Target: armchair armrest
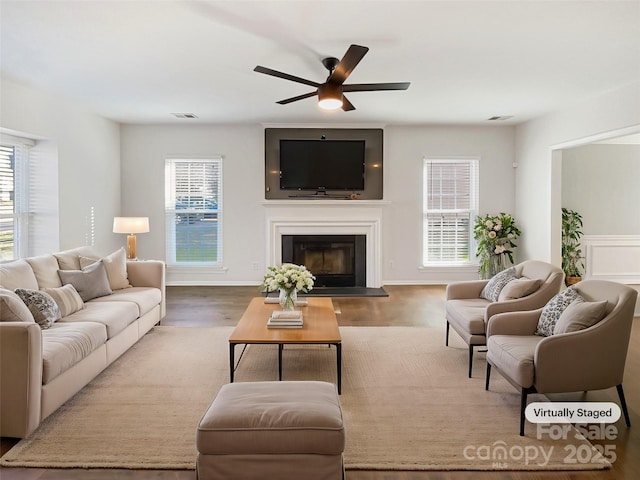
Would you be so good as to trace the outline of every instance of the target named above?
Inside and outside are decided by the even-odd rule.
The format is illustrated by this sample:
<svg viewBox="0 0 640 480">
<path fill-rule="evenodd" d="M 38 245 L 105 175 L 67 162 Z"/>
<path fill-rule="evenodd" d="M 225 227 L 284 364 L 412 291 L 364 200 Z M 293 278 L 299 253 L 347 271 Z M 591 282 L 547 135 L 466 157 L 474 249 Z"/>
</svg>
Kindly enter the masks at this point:
<svg viewBox="0 0 640 480">
<path fill-rule="evenodd" d="M 487 326 L 486 335 L 488 339 L 492 335 L 534 335 L 542 309 L 536 310 L 507 312 L 494 315 L 490 317 Z"/>
<path fill-rule="evenodd" d="M 553 335 L 545 338 L 538 344 L 534 356 L 534 361 L 536 372 L 536 388 L 540 393 L 551 392 L 567 392 L 602 389 L 611 387 L 622 383 L 628 343 L 616 340 L 606 325 L 598 324 L 584 330 L 569 333 Z"/>
<path fill-rule="evenodd" d="M 41 405 L 42 371 L 43 366 L 42 353 L 42 333 L 39 324 L 28 322 L 0 322 L 0 436 L 5 437 L 25 438 L 40 424 Z"/>
<path fill-rule="evenodd" d="M 162 297 L 161 304 L 161 318 L 164 318 L 166 310 L 166 305 L 165 266 L 164 262 L 157 260 L 147 260 L 143 261 L 127 261 L 127 273 L 130 284 L 135 287 L 152 287 L 160 289 Z"/>
<path fill-rule="evenodd" d="M 488 282 L 488 280 L 474 280 L 472 281 L 464 281 L 451 283 L 447 285 L 445 294 L 446 300 L 475 298 L 479 298 L 483 288 Z"/>
</svg>

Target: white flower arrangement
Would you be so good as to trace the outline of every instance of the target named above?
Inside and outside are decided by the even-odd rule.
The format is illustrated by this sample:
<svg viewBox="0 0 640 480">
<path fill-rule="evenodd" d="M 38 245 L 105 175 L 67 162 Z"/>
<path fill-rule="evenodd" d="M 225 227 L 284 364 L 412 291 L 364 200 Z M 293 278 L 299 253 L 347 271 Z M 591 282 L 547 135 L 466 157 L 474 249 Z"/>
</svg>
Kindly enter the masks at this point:
<svg viewBox="0 0 640 480">
<path fill-rule="evenodd" d="M 313 289 L 315 277 L 311 273 L 304 265 L 298 265 L 287 263 L 278 266 L 271 266 L 267 268 L 267 272 L 264 276 L 263 289 L 268 292 L 281 289 L 308 292 Z"/>
<path fill-rule="evenodd" d="M 512 216 L 501 212 L 499 215 L 493 215 L 477 216 L 474 228 L 474 238 L 478 241 L 476 254 L 479 258 L 480 264 L 480 274 L 484 279 L 488 275 L 498 273 L 490 271 L 493 259 L 497 259 L 501 262 L 502 255 L 507 256 L 513 265 L 513 249 L 517 245 L 513 242 L 520 236 L 521 232 Z"/>
</svg>

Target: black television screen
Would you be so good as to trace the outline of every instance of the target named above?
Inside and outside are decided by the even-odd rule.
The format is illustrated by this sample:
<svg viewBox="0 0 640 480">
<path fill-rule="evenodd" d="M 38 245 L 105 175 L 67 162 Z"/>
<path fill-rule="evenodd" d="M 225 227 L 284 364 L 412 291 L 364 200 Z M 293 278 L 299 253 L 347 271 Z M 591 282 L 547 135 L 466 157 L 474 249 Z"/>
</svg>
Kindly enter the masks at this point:
<svg viewBox="0 0 640 480">
<path fill-rule="evenodd" d="M 365 140 L 296 140 L 280 139 L 280 190 L 364 190 L 365 158 Z"/>
</svg>

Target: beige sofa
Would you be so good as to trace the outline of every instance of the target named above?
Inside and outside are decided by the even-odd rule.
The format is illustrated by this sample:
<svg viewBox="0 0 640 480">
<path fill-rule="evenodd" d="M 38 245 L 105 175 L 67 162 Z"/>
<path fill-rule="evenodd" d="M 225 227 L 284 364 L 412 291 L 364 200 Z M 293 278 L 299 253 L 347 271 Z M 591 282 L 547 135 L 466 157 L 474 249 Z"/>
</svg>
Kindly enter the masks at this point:
<svg viewBox="0 0 640 480">
<path fill-rule="evenodd" d="M 162 261 L 126 261 L 123 249 L 101 259 L 89 246 L 0 264 L 0 436 L 25 438 L 37 428 L 41 421 L 51 414 L 127 350 L 165 316 L 165 267 Z M 16 288 L 49 293 L 54 300 L 56 292 L 73 290 L 72 295 L 77 302 L 62 306 L 63 301 L 58 298 L 57 303 L 67 314 L 49 326 L 39 324 L 39 311 L 30 310 L 16 293 Z M 63 287 L 62 277 L 77 276 L 83 278 L 87 264 L 96 261 L 104 265 L 110 293 L 93 298 L 75 281 L 73 289 Z"/>
</svg>

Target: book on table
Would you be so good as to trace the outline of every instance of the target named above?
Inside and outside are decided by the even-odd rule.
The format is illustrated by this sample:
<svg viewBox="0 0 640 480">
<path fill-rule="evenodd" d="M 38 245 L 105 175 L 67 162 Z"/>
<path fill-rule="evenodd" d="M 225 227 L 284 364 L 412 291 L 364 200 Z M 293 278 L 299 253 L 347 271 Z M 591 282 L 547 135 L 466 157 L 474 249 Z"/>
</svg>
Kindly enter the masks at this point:
<svg viewBox="0 0 640 480">
<path fill-rule="evenodd" d="M 277 310 L 272 313 L 266 325 L 270 328 L 301 328 L 303 325 L 303 319 L 302 312 L 298 311 L 285 311 Z"/>
</svg>

